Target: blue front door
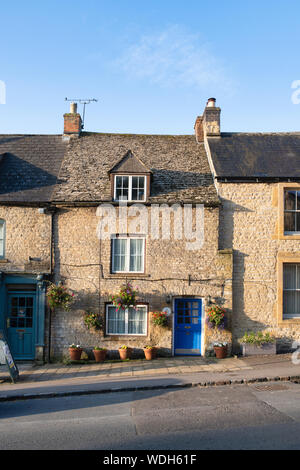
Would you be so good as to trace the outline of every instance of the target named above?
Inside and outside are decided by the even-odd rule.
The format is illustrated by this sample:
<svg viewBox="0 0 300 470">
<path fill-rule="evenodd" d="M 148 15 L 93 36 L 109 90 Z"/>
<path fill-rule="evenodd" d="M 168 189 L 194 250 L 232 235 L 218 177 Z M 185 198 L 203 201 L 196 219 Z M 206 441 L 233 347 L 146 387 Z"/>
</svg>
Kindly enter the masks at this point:
<svg viewBox="0 0 300 470">
<path fill-rule="evenodd" d="M 175 326 L 174 339 L 174 351 L 175 355 L 201 355 L 201 336 L 202 304 L 202 299 L 175 299 L 175 321 L 174 328 Z"/>
<path fill-rule="evenodd" d="M 7 329 L 8 339 L 14 358 L 18 360 L 26 360 L 34 359 L 35 355 L 35 326 L 36 296 L 32 293 L 14 293 L 8 295 L 7 312 Z"/>
</svg>

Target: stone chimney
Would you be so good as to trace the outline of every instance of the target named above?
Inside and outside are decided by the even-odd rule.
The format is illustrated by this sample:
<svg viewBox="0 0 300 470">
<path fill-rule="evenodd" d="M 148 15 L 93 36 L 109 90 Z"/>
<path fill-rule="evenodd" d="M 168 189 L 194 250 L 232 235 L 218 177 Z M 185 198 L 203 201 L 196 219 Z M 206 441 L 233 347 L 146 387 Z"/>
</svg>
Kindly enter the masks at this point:
<svg viewBox="0 0 300 470">
<path fill-rule="evenodd" d="M 204 111 L 203 116 L 197 116 L 194 128 L 195 130 L 195 134 L 197 142 L 203 142 L 205 137 L 220 137 L 220 117 L 221 109 L 215 105 L 216 103 L 216 98 L 209 98 Z"/>
<path fill-rule="evenodd" d="M 70 113 L 68 113 L 64 114 L 64 134 L 69 135 L 79 136 L 80 133 L 82 129 L 82 122 L 81 117 L 79 113 L 77 113 L 77 104 L 72 102 L 71 101 L 70 108 Z"/>
</svg>

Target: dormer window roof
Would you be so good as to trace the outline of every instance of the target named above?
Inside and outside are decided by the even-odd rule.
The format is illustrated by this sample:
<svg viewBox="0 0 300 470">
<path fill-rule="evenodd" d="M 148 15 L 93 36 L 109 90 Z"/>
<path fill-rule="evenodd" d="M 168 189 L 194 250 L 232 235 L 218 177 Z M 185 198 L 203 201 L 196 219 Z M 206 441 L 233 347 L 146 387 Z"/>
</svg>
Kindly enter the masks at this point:
<svg viewBox="0 0 300 470">
<path fill-rule="evenodd" d="M 151 170 L 138 158 L 129 150 L 122 158 L 109 172 L 111 183 L 111 190 L 112 198 L 116 201 L 145 202 L 150 193 Z"/>
</svg>

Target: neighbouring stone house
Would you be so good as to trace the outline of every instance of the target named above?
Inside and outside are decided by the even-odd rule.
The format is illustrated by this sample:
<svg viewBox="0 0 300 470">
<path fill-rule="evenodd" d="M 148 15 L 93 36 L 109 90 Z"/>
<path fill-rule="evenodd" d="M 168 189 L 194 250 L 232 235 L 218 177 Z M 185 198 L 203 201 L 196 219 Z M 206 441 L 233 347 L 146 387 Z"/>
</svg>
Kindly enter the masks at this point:
<svg viewBox="0 0 300 470">
<path fill-rule="evenodd" d="M 221 199 L 219 242 L 220 249 L 233 249 L 233 295 L 232 328 L 234 350 L 239 352 L 239 341 L 246 331 L 268 330 L 273 332 L 277 339 L 277 348 L 278 352 L 291 350 L 293 340 L 300 340 L 300 133 L 220 133 L 220 108 L 216 107 L 214 99 L 210 99 L 202 116 L 198 117 L 195 124 L 196 137 L 199 143 L 204 142 L 218 195 Z"/>
<path fill-rule="evenodd" d="M 1 313 L 1 328 L 6 330 L 15 359 L 46 359 L 66 355 L 70 343 L 79 343 L 88 351 L 98 344 L 116 353 L 119 346 L 126 344 L 133 347 L 136 354 L 140 354 L 145 344 L 157 345 L 163 355 L 181 354 L 204 355 L 214 339 L 225 339 L 231 344 L 231 331 L 216 332 L 206 328 L 205 314 L 211 303 L 217 303 L 227 308 L 230 331 L 232 299 L 232 251 L 226 247 L 220 249 L 219 238 L 220 200 L 217 194 L 203 142 L 197 142 L 194 136 L 142 135 L 105 134 L 82 132 L 80 116 L 72 103 L 71 112 L 64 115 L 64 133 L 60 136 L 0 136 L 0 219 Z M 76 296 L 70 312 L 57 309 L 51 313 L 46 304 L 47 281 L 60 282 Z M 109 298 L 128 280 L 139 289 L 137 308 L 118 312 Z M 100 331 L 88 330 L 83 321 L 86 311 L 93 311 L 101 316 L 104 324 Z M 168 326 L 164 328 L 153 325 L 151 311 L 168 311 Z"/>
</svg>

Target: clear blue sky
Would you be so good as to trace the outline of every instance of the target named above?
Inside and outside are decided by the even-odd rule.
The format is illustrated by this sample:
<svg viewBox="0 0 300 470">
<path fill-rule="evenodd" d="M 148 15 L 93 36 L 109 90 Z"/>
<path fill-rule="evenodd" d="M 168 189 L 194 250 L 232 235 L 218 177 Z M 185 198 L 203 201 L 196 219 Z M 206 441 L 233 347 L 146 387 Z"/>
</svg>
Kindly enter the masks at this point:
<svg viewBox="0 0 300 470">
<path fill-rule="evenodd" d="M 69 110 L 64 98 L 98 98 L 98 102 L 87 106 L 85 131 L 157 134 L 192 134 L 195 117 L 202 113 L 207 98 L 214 96 L 222 110 L 222 131 L 300 131 L 300 106 L 292 103 L 292 82 L 300 79 L 300 0 L 213 0 L 151 0 L 147 2 L 139 0 L 43 0 L 16 0 L 1 3 L 1 47 L 0 80 L 6 83 L 6 104 L 0 104 L 0 133 L 61 133 L 63 128 L 63 113 Z"/>
</svg>

